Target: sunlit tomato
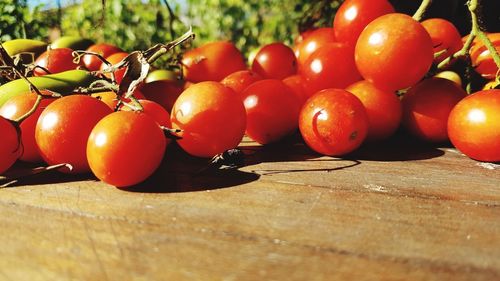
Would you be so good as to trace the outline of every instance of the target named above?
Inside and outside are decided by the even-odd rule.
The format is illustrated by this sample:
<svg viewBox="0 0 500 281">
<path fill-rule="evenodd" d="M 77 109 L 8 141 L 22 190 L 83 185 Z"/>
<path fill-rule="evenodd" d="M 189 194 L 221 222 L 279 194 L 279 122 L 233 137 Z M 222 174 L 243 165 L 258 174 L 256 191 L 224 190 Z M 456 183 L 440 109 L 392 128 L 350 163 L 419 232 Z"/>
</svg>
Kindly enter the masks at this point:
<svg viewBox="0 0 500 281">
<path fill-rule="evenodd" d="M 185 79 L 192 82 L 211 81 L 220 81 L 228 75 L 236 71 L 247 69 L 246 68 L 244 57 L 234 44 L 224 41 L 219 41 L 215 42 L 211 42 L 194 49 L 188 51 L 184 53 L 182 61 L 184 74 Z"/>
<path fill-rule="evenodd" d="M 123 59 L 129 55 L 128 53 L 124 52 L 116 52 L 118 53 L 114 53 L 106 58 L 107 61 L 113 65 L 117 64 L 123 60 Z M 116 81 L 119 84 L 122 80 L 126 70 L 126 68 L 124 67 L 114 72 Z M 102 65 L 101 63 L 100 69 L 103 70 L 107 68 L 107 64 L 103 63 Z M 107 77 L 111 77 L 111 73 L 107 73 L 106 75 Z"/>
<path fill-rule="evenodd" d="M 306 30 L 300 33 L 294 40 L 294 47 L 298 45 L 303 41 L 315 30 L 316 30 L 315 28 L 311 28 L 311 29 Z M 295 49 L 294 52 L 295 54 Z"/>
<path fill-rule="evenodd" d="M 297 60 L 291 48 L 282 43 L 278 42 L 277 43 L 273 43 L 263 46 L 256 55 L 254 59 L 251 67 L 254 72 L 267 79 L 283 79 L 291 75 L 296 74 L 297 70 Z"/>
<path fill-rule="evenodd" d="M 300 106 L 302 106 L 309 97 L 309 95 L 307 91 L 306 90 L 306 80 L 300 75 L 292 75 L 282 80 L 284 84 L 288 86 L 293 92 L 297 98 L 299 102 Z"/>
<path fill-rule="evenodd" d="M 469 157 L 481 161 L 496 162 L 500 162 L 500 90 L 495 89 L 481 91 L 468 96 L 462 100 L 454 107 L 449 116 L 448 123 L 448 132 L 450 140 L 456 148 Z"/>
<path fill-rule="evenodd" d="M 442 61 L 446 58 L 450 56 L 461 49 L 463 45 L 460 34 L 456 27 L 450 22 L 444 19 L 438 18 L 431 18 L 433 19 L 428 19 L 422 22 L 422 24 L 429 34 L 431 36 L 434 48 L 434 53 L 435 53 L 445 50 L 447 51 L 433 60 L 437 63 Z"/>
<path fill-rule="evenodd" d="M 35 130 L 36 124 L 41 113 L 51 102 L 55 100 L 54 98 L 43 98 L 34 112 L 20 124 L 21 135 L 22 153 L 19 159 L 28 162 L 32 162 L 34 163 L 43 161 L 38 150 L 35 139 Z M 0 109 L 0 115 L 9 119 L 14 120 L 24 115 L 30 111 L 35 104 L 37 97 L 35 93 L 30 92 L 25 94 L 15 96 L 7 101 Z"/>
<path fill-rule="evenodd" d="M 433 142 L 442 142 L 448 140 L 447 127 L 447 121 L 451 110 L 458 102 L 466 96 L 465 91 L 453 82 L 442 78 L 430 78 L 419 83 L 409 89 L 402 98 L 403 110 L 403 125 L 409 132 L 423 140 Z"/>
<path fill-rule="evenodd" d="M 298 126 L 298 117 L 300 106 L 299 101 L 290 88 L 284 84 L 281 80 L 269 79 L 265 79 L 254 83 L 245 89 L 241 95 L 245 106 L 247 117 L 247 121 L 246 134 L 255 141 L 261 144 L 266 144 L 278 141 L 295 132 Z"/>
<path fill-rule="evenodd" d="M 104 92 L 100 92 L 92 94 L 91 95 L 91 96 L 100 100 L 110 107 L 113 110 L 115 110 L 117 106 L 118 102 L 118 98 L 116 93 L 112 91 L 108 91 Z M 136 89 L 133 94 L 133 96 L 137 99 L 145 99 L 145 97 L 141 92 L 140 90 Z M 127 98 L 126 99 L 122 99 L 122 101 L 126 102 L 130 102 L 132 100 Z"/>
<path fill-rule="evenodd" d="M 300 70 L 301 75 L 306 79 L 307 85 L 307 90 L 310 96 L 311 95 L 321 90 L 329 88 L 344 88 L 353 83 L 362 79 L 356 67 L 352 48 L 342 43 L 331 43 L 323 46 L 311 54 Z"/>
<path fill-rule="evenodd" d="M 69 48 L 57 48 L 55 49 L 50 49 L 41 54 L 35 61 L 35 65 L 42 67 L 49 71 L 51 73 L 57 73 L 69 70 L 77 69 L 79 66 L 83 66 L 83 62 L 80 61 L 78 64 L 74 63 L 73 50 Z M 35 76 L 42 76 L 48 74 L 45 70 L 39 68 L 35 68 L 34 72 Z"/>
<path fill-rule="evenodd" d="M 160 80 L 147 83 L 145 83 L 140 86 L 140 90 L 144 95 L 146 99 L 153 101 L 159 104 L 163 107 L 169 112 L 170 112 L 176 100 L 180 94 L 184 91 L 183 84 L 181 81 Z"/>
<path fill-rule="evenodd" d="M 153 101 L 141 99 L 137 101 L 141 104 L 142 108 L 143 107 L 142 111 L 151 117 L 161 126 L 163 126 L 169 128 L 171 127 L 170 114 L 159 104 Z M 121 111 L 133 111 L 136 109 L 125 105 L 120 108 Z"/>
<path fill-rule="evenodd" d="M 158 167 L 163 157 L 166 147 L 166 140 L 162 130 L 154 119 L 147 114 L 139 112 L 133 112 L 119 111 L 108 115 L 99 121 L 92 130 L 88 139 L 86 149 L 86 153 L 90 167 L 95 176 L 104 182 L 119 187 L 125 187 L 137 184 L 148 178 Z"/>
<path fill-rule="evenodd" d="M 381 140 L 386 139 L 392 135 L 398 128 L 401 122 L 402 114 L 402 106 L 400 100 L 394 92 L 377 89 L 371 82 L 364 80 L 355 83 L 344 89 L 358 97 L 365 107 L 368 118 L 369 127 L 368 130 L 367 140 Z"/>
<path fill-rule="evenodd" d="M 22 147 L 20 143 L 20 138 L 18 132 L 18 130 L 11 121 L 7 119 L 0 116 L 0 133 L 1 137 L 0 142 L 0 174 L 2 174 L 11 167 L 22 153 Z"/>
<path fill-rule="evenodd" d="M 73 169 L 70 173 L 84 173 L 90 171 L 87 161 L 86 154 L 86 148 L 87 140 L 92 129 L 97 122 L 112 111 L 107 105 L 95 98 L 84 95 L 70 95 L 58 99 L 47 106 L 40 116 L 36 125 L 35 138 L 42 157 L 49 165 L 64 163 L 72 164 Z"/>
<path fill-rule="evenodd" d="M 218 82 L 206 81 L 192 85 L 181 94 L 177 99 L 172 109 L 171 116 L 172 128 L 183 130 L 181 139 L 176 142 L 188 153 L 194 156 L 201 157 L 212 157 L 229 149 L 236 148 L 244 135 L 246 124 L 246 116 L 245 109 L 241 100 L 234 91 Z"/>
<path fill-rule="evenodd" d="M 352 94 L 342 89 L 326 89 L 315 94 L 305 103 L 301 110 L 299 118 L 299 128 L 302 136 L 307 145 L 315 151 L 321 154 L 333 156 L 340 156 L 352 152 L 360 146 L 366 137 L 368 130 L 368 118 L 364 107 L 360 100 Z"/>
<path fill-rule="evenodd" d="M 423 26 L 411 17 L 407 15 L 396 13 L 391 13 L 380 17 L 368 24 L 359 37 L 356 45 L 355 54 L 356 64 L 361 75 L 367 80 L 373 83 L 379 88 L 390 90 L 397 90 L 406 88 L 418 82 L 425 75 L 432 65 L 433 59 L 433 46 L 431 38 Z"/>
<path fill-rule="evenodd" d="M 106 58 L 115 53 L 122 52 L 123 52 L 123 50 L 116 46 L 110 44 L 104 43 L 98 43 L 100 44 L 95 44 L 90 46 L 87 50 L 87 51 L 96 53 L 100 55 L 104 58 Z M 84 55 L 83 58 L 83 62 L 86 68 L 90 71 L 96 71 L 100 69 L 102 62 L 97 56 L 91 55 Z"/>
<path fill-rule="evenodd" d="M 336 39 L 339 42 L 345 43 L 354 47 L 361 32 L 371 21 L 385 14 L 394 13 L 394 9 L 388 0 L 347 0 L 342 3 L 338 9 L 333 22 L 333 27 Z"/>
<path fill-rule="evenodd" d="M 322 46 L 326 44 L 335 42 L 335 37 L 333 28 L 325 27 L 323 28 L 319 28 L 315 30 L 308 34 L 306 38 L 297 45 L 295 47 L 295 53 L 299 67 L 299 71 L 310 55 Z"/>
<path fill-rule="evenodd" d="M 232 89 L 238 94 L 239 94 L 247 87 L 253 83 L 257 81 L 262 80 L 262 77 L 258 74 L 250 70 L 242 70 L 233 73 L 224 78 L 221 82 L 223 85 Z"/>
<path fill-rule="evenodd" d="M 496 75 L 499 70 L 493 59 L 490 52 L 481 40 L 472 47 L 470 51 L 471 59 L 473 65 L 476 71 L 481 74 L 484 78 L 489 79 L 495 79 Z M 491 33 L 487 35 L 487 36 L 495 48 L 500 54 L 500 33 Z"/>
</svg>

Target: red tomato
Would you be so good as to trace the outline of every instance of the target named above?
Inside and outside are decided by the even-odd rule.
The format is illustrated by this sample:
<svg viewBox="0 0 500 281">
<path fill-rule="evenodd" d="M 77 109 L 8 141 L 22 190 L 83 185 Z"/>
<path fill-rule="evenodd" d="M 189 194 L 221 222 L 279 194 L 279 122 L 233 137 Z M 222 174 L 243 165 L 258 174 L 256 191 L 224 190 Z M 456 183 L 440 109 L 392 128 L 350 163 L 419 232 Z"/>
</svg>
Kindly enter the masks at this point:
<svg viewBox="0 0 500 281">
<path fill-rule="evenodd" d="M 98 43 L 100 44 L 95 44 L 91 46 L 87 49 L 87 51 L 97 53 L 101 55 L 104 58 L 108 57 L 114 53 L 123 52 L 123 50 L 116 46 L 110 44 L 102 43 Z M 96 71 L 100 69 L 101 67 L 102 61 L 97 57 L 93 55 L 84 55 L 83 58 L 83 62 L 86 68 L 90 71 Z"/>
<path fill-rule="evenodd" d="M 479 41 L 470 49 L 471 59 L 472 63 L 475 68 L 475 70 L 479 73 L 485 78 L 490 80 L 495 79 L 496 75 L 499 70 L 486 46 L 481 42 L 483 41 Z M 500 53 L 500 33 L 492 33 L 487 35 L 494 47 L 495 47 L 496 51 Z"/>
<path fill-rule="evenodd" d="M 172 109 L 171 116 L 172 128 L 183 130 L 182 138 L 176 142 L 188 153 L 194 156 L 201 157 L 212 157 L 229 149 L 237 147 L 243 137 L 246 124 L 246 118 L 245 109 L 241 100 L 234 91 L 218 82 L 206 81 L 192 85 L 181 94 L 176 101 Z"/>
<path fill-rule="evenodd" d="M 432 41 L 428 33 L 422 25 L 411 17 L 403 14 L 393 13 L 379 17 L 366 26 L 359 37 L 355 50 L 355 60 L 359 71 L 364 78 L 373 83 L 379 88 L 390 90 L 395 90 L 404 89 L 416 83 L 423 78 L 432 65 L 433 59 L 433 46 Z"/>
<path fill-rule="evenodd" d="M 311 54 L 301 69 L 301 75 L 306 79 L 307 85 L 307 90 L 310 96 L 311 95 L 321 90 L 329 88 L 344 88 L 353 83 L 362 79 L 356 67 L 352 48 L 342 43 L 331 43 L 323 46 Z"/>
<path fill-rule="evenodd" d="M 42 112 L 49 104 L 55 100 L 54 98 L 43 98 L 41 101 L 36 110 L 20 124 L 21 135 L 22 153 L 19 158 L 19 159 L 23 161 L 35 163 L 43 161 L 42 157 L 40 155 L 35 139 L 35 128 L 39 117 Z M 12 97 L 0 108 L 0 115 L 6 118 L 13 120 L 18 118 L 29 112 L 33 107 L 38 96 L 34 93 L 30 92 L 25 94 Z"/>
<path fill-rule="evenodd" d="M 448 132 L 450 140 L 455 147 L 470 158 L 481 161 L 496 162 L 500 162 L 500 90 L 495 89 L 480 91 L 468 96 L 462 100 L 454 107 L 449 116 L 448 123 Z"/>
<path fill-rule="evenodd" d="M 0 144 L 0 174 L 2 174 L 12 166 L 16 161 L 22 152 L 22 147 L 20 143 L 20 139 L 19 135 L 18 130 L 11 121 L 7 119 L 0 116 L 0 133 L 1 137 Z"/>
<path fill-rule="evenodd" d="M 453 82 L 443 78 L 431 78 L 422 81 L 409 89 L 402 99 L 403 109 L 403 125 L 409 132 L 423 140 L 433 142 L 443 142 L 448 140 L 447 127 L 447 121 L 451 110 L 458 102 L 466 96 L 465 91 Z"/>
<path fill-rule="evenodd" d="M 115 110 L 118 102 L 117 95 L 115 92 L 111 91 L 108 91 L 104 92 L 100 92 L 92 94 L 90 95 L 94 98 L 96 98 L 98 99 L 110 107 L 110 109 Z"/>
<path fill-rule="evenodd" d="M 299 67 L 299 71 L 310 55 L 322 46 L 326 44 L 335 42 L 335 37 L 333 28 L 329 28 L 325 27 L 326 28 L 319 28 L 309 33 L 299 44 L 295 46 L 295 55 L 296 55 Z"/>
<path fill-rule="evenodd" d="M 257 81 L 262 80 L 262 77 L 258 74 L 250 70 L 242 70 L 233 73 L 225 77 L 221 82 L 223 85 L 232 89 L 238 94 L 239 94 L 247 87 Z"/>
<path fill-rule="evenodd" d="M 461 49 L 463 45 L 461 36 L 459 32 L 455 26 L 450 22 L 444 19 L 438 18 L 431 18 L 433 19 L 428 19 L 422 22 L 422 24 L 429 34 L 431 36 L 434 48 L 434 53 L 435 53 L 445 50 L 447 51 L 433 60 L 437 63 L 442 61 L 446 58 L 450 56 Z"/>
<path fill-rule="evenodd" d="M 307 145 L 316 152 L 326 155 L 335 156 L 340 156 L 352 152 L 360 146 L 366 137 L 368 130 L 368 118 L 364 107 L 360 100 L 352 94 L 342 89 L 326 89 L 315 94 L 309 98 L 301 110 L 299 118 L 299 128 L 302 136 Z"/>
<path fill-rule="evenodd" d="M 394 92 L 377 89 L 371 82 L 364 80 L 355 83 L 346 88 L 345 90 L 350 92 L 357 96 L 363 104 L 366 110 L 369 125 L 367 139 L 373 141 L 386 139 L 394 134 L 401 122 L 402 116 L 402 106 L 400 100 Z"/>
<path fill-rule="evenodd" d="M 247 121 L 246 134 L 255 141 L 261 144 L 266 144 L 278 141 L 295 132 L 298 125 L 298 116 L 300 108 L 299 101 L 290 88 L 285 85 L 281 80 L 269 79 L 255 82 L 244 90 L 241 95 L 246 109 Z"/>
<path fill-rule="evenodd" d="M 117 64 L 123 60 L 123 59 L 129 55 L 128 53 L 124 52 L 118 52 L 106 57 L 107 61 L 113 65 Z M 115 73 L 115 78 L 117 83 L 119 84 L 122 80 L 126 70 L 126 67 L 116 70 Z M 107 68 L 108 66 L 104 63 L 100 65 L 100 69 L 103 70 Z M 107 77 L 111 77 L 111 73 L 107 73 L 106 75 Z"/>
<path fill-rule="evenodd" d="M 67 163 L 73 166 L 71 173 L 84 173 L 90 171 L 86 156 L 86 148 L 87 140 L 92 129 L 97 122 L 112 111 L 107 105 L 97 99 L 84 95 L 70 95 L 58 99 L 47 106 L 40 116 L 36 125 L 35 138 L 42 157 L 49 165 Z"/>
<path fill-rule="evenodd" d="M 140 87 L 140 91 L 143 93 L 146 99 L 153 101 L 159 104 L 163 107 L 170 113 L 173 105 L 180 94 L 184 91 L 183 84 L 181 81 L 158 80 L 151 82 L 142 84 Z"/>
<path fill-rule="evenodd" d="M 333 27 L 335 34 L 336 40 L 354 47 L 360 34 L 369 23 L 375 19 L 385 14 L 394 13 L 394 9 L 388 0 L 347 0 L 342 3 L 338 9 L 333 22 Z"/>
<path fill-rule="evenodd" d="M 306 80 L 300 75 L 292 75 L 282 80 L 284 84 L 286 84 L 293 92 L 299 101 L 300 106 L 302 106 L 309 97 L 309 95 L 307 91 L 306 90 Z"/>
<path fill-rule="evenodd" d="M 163 126 L 169 128 L 171 127 L 170 115 L 166 110 L 166 109 L 159 104 L 153 101 L 141 99 L 137 101 L 142 105 L 143 109 L 142 111 L 151 117 L 161 126 Z M 132 108 L 128 106 L 123 106 L 119 109 L 122 111 L 133 111 L 133 108 Z"/>
<path fill-rule="evenodd" d="M 267 79 L 283 79 L 291 75 L 296 74 L 297 70 L 297 60 L 292 49 L 284 44 L 279 42 L 263 46 L 258 52 L 255 57 L 252 64 L 252 71 Z"/>
<path fill-rule="evenodd" d="M 108 115 L 100 120 L 91 131 L 86 148 L 86 153 L 91 170 L 102 181 L 118 187 L 125 187 L 137 184 L 145 180 L 157 169 L 160 164 L 166 149 L 166 140 L 162 130 L 154 119 L 147 114 L 139 112 L 133 112 L 119 111 Z"/>
<path fill-rule="evenodd" d="M 74 58 L 72 54 L 73 50 L 69 48 L 56 48 L 54 49 L 50 49 L 41 54 L 35 61 L 35 65 L 40 66 L 46 69 L 51 73 L 57 73 L 69 70 L 77 69 L 79 66 L 83 66 L 83 62 L 76 64 L 73 62 Z M 39 68 L 35 68 L 34 72 L 35 76 L 42 76 L 48 73 Z"/>
<path fill-rule="evenodd" d="M 237 71 L 246 69 L 245 61 L 243 56 L 233 43 L 222 41 L 218 41 L 216 42 L 212 42 L 191 50 L 184 53 L 182 61 L 184 74 L 185 79 L 192 82 L 211 81 L 219 81 L 230 74 Z"/>
</svg>

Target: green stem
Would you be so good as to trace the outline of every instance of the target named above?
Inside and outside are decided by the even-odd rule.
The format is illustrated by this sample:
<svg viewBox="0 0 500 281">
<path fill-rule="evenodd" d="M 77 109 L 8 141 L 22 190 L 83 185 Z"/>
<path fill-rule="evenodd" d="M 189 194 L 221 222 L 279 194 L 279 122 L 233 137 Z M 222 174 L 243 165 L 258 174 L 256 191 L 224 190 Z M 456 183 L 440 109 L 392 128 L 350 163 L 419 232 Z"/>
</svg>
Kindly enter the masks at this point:
<svg viewBox="0 0 500 281">
<path fill-rule="evenodd" d="M 35 112 L 39 105 L 43 97 L 41 94 L 37 94 L 37 99 L 36 99 L 34 104 L 30 110 L 18 118 L 17 118 L 14 120 L 13 121 L 19 124 L 30 116 Z"/>
<path fill-rule="evenodd" d="M 423 0 L 421 4 L 418 9 L 413 16 L 413 20 L 414 19 L 417 21 L 421 21 L 423 16 L 428 8 L 432 2 L 432 0 Z"/>
</svg>

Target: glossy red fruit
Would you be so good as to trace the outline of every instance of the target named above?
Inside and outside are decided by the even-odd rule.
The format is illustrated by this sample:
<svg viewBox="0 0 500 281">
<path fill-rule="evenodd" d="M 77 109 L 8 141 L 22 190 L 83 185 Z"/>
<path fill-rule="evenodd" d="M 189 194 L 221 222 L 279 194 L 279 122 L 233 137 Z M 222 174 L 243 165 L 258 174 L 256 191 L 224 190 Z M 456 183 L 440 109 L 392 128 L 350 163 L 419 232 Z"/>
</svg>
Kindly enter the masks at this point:
<svg viewBox="0 0 500 281">
<path fill-rule="evenodd" d="M 298 126 L 298 116 L 300 108 L 299 101 L 290 88 L 284 84 L 281 80 L 269 79 L 265 79 L 254 83 L 245 89 L 241 95 L 245 106 L 247 118 L 246 134 L 255 141 L 261 144 L 266 144 L 278 141 L 295 132 Z"/>
<path fill-rule="evenodd" d="M 87 49 L 87 51 L 96 53 L 100 55 L 104 58 L 106 58 L 115 53 L 122 52 L 123 52 L 123 50 L 116 46 L 110 44 L 104 43 L 98 43 L 100 44 L 95 44 L 91 46 Z M 84 55 L 83 58 L 83 62 L 86 68 L 90 71 L 96 71 L 100 69 L 101 68 L 102 60 L 100 60 L 97 56 L 91 55 Z"/>
<path fill-rule="evenodd" d="M 84 173 L 90 171 L 86 156 L 86 148 L 87 140 L 92 129 L 99 120 L 113 111 L 104 103 L 95 98 L 84 95 L 70 95 L 58 99 L 47 106 L 40 116 L 36 125 L 35 138 L 41 154 L 42 158 L 50 165 L 65 163 L 72 165 L 73 169 L 70 173 Z"/>
<path fill-rule="evenodd" d="M 481 161 L 496 162 L 500 162 L 500 90 L 495 89 L 480 91 L 468 96 L 462 100 L 454 107 L 449 116 L 448 123 L 448 132 L 450 140 L 455 147 L 470 158 Z"/>
<path fill-rule="evenodd" d="M 393 135 L 400 125 L 402 117 L 402 106 L 400 101 L 395 92 L 381 90 L 368 81 L 362 80 L 347 87 L 345 90 L 350 92 L 360 99 L 366 110 L 369 126 L 368 131 L 367 140 L 374 141 L 386 139 Z"/>
<path fill-rule="evenodd" d="M 157 122 L 146 113 L 119 111 L 108 115 L 99 121 L 91 131 L 86 147 L 86 153 L 91 170 L 102 181 L 118 187 L 125 187 L 137 184 L 145 180 L 157 169 L 160 164 L 166 149 L 166 140 L 164 135 Z"/>
<path fill-rule="evenodd" d="M 152 82 L 142 84 L 140 87 L 140 91 L 144 94 L 145 99 L 153 101 L 159 104 L 169 112 L 171 112 L 173 105 L 178 97 L 184 90 L 184 86 L 182 81 L 157 80 Z"/>
<path fill-rule="evenodd" d="M 51 73 L 57 73 L 69 70 L 77 69 L 79 66 L 83 66 L 83 62 L 81 60 L 78 64 L 74 63 L 73 50 L 69 48 L 57 48 L 55 49 L 50 49 L 41 54 L 35 61 L 35 65 L 42 67 L 46 69 Z M 39 68 L 35 68 L 34 72 L 35 76 L 42 76 L 48 74 L 47 72 Z"/>
<path fill-rule="evenodd" d="M 422 81 L 409 89 L 402 98 L 403 110 L 403 125 L 409 132 L 423 140 L 431 142 L 443 142 L 448 140 L 447 127 L 448 117 L 453 107 L 462 99 L 466 96 L 465 91 L 453 82 L 443 78 L 431 78 Z"/>
<path fill-rule="evenodd" d="M 295 55 L 296 55 L 299 67 L 299 71 L 310 55 L 322 46 L 326 44 L 336 42 L 333 28 L 325 27 L 323 28 L 319 28 L 315 30 L 310 32 L 299 44 L 295 46 Z"/>
<path fill-rule="evenodd" d="M 246 124 L 246 116 L 245 109 L 241 100 L 234 91 L 218 82 L 210 81 L 206 81 L 192 85 L 181 94 L 177 99 L 172 109 L 171 116 L 172 128 L 183 130 L 181 139 L 176 142 L 188 153 L 194 156 L 207 158 L 212 157 L 229 149 L 237 147 L 244 135 Z"/>
<path fill-rule="evenodd" d="M 264 46 L 259 50 L 254 59 L 251 67 L 254 72 L 267 79 L 283 79 L 291 75 L 297 74 L 297 60 L 292 49 L 284 44 L 279 42 L 275 42 Z"/>
<path fill-rule="evenodd" d="M 20 138 L 17 130 L 13 123 L 9 120 L 0 116 L 0 133 L 1 137 L 0 144 L 0 174 L 2 174 L 12 166 L 16 161 L 22 152 L 22 147 L 20 143 Z"/>
<path fill-rule="evenodd" d="M 431 18 L 433 19 L 428 19 L 422 22 L 422 26 L 426 29 L 430 36 L 431 36 L 434 48 L 434 53 L 446 50 L 445 52 L 434 59 L 435 62 L 438 63 L 442 61 L 446 58 L 450 56 L 461 49 L 463 45 L 461 36 L 459 32 L 455 26 L 450 22 L 444 19 L 438 18 Z"/>
<path fill-rule="evenodd" d="M 189 81 L 193 82 L 210 81 L 220 81 L 228 75 L 237 71 L 246 69 L 245 61 L 243 56 L 233 43 L 222 41 L 218 41 L 214 42 L 211 42 L 194 49 L 188 51 L 184 54 L 182 59 L 184 78 Z"/>
<path fill-rule="evenodd" d="M 307 145 L 315 151 L 321 154 L 333 156 L 341 156 L 350 153 L 359 147 L 365 139 L 368 131 L 368 118 L 364 107 L 360 100 L 352 94 L 342 89 L 327 89 L 317 93 L 311 97 L 301 109 L 299 120 L 299 128 L 302 136 Z"/>
<path fill-rule="evenodd" d="M 123 59 L 129 55 L 128 53 L 124 52 L 116 52 L 118 53 L 114 53 L 106 58 L 107 61 L 113 65 L 117 64 L 123 60 Z M 122 80 L 126 70 L 126 68 L 121 68 L 114 72 L 116 81 L 119 84 Z M 105 63 L 101 64 L 100 69 L 103 70 L 107 68 L 108 67 Z M 108 77 L 112 77 L 110 73 L 106 73 L 107 78 Z"/>
<path fill-rule="evenodd" d="M 255 82 L 263 79 L 260 75 L 250 70 L 242 70 L 233 73 L 225 77 L 221 82 L 223 85 L 232 89 L 238 94 L 239 94 L 247 87 Z"/>
<path fill-rule="evenodd" d="M 432 40 L 428 33 L 422 25 L 411 17 L 407 15 L 396 13 L 392 13 L 380 17 L 369 23 L 359 36 L 355 50 L 355 59 L 358 70 L 365 79 L 371 82 L 381 89 L 394 90 L 404 89 L 413 85 L 423 78 L 432 65 L 433 59 L 433 47 Z"/>
<path fill-rule="evenodd" d="M 300 106 L 302 106 L 309 97 L 310 96 L 307 91 L 306 88 L 306 80 L 300 75 L 292 75 L 282 80 L 284 84 L 288 86 L 293 92 L 297 98 L 299 102 Z"/>
<path fill-rule="evenodd" d="M 478 41 L 470 50 L 471 58 L 472 63 L 476 71 L 481 74 L 485 78 L 490 80 L 494 80 L 499 70 L 488 48 L 484 45 L 482 41 Z M 496 51 L 500 53 L 500 33 L 491 33 L 486 35 L 496 50 Z"/>
<path fill-rule="evenodd" d="M 394 13 L 394 7 L 386 0 L 347 0 L 342 3 L 338 9 L 333 22 L 333 28 L 337 42 L 344 43 L 354 47 L 360 34 L 367 25 L 375 19 L 385 14 Z"/>
</svg>

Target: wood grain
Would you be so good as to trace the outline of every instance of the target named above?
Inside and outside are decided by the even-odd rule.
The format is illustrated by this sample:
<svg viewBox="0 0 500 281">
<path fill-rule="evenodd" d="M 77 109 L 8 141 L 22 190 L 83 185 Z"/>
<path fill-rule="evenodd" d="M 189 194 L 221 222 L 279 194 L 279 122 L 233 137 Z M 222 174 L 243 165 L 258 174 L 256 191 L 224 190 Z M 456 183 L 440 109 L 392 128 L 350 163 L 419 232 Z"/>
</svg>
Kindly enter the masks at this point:
<svg viewBox="0 0 500 281">
<path fill-rule="evenodd" d="M 0 190 L 0 280 L 500 280 L 500 175 L 498 165 L 482 164 L 467 158 L 454 149 L 427 147 L 399 139 L 385 144 L 367 145 L 346 159 L 341 159 L 316 155 L 301 144 L 294 142 L 263 148 L 247 140 L 241 144 L 246 154 L 246 165 L 236 170 L 221 170 L 197 173 L 206 164 L 205 160 L 190 158 L 173 149 L 158 172 L 144 184 L 127 190 L 120 190 L 97 181 L 88 176 L 74 177 L 50 175 L 43 178 L 34 178 L 15 187 Z"/>
</svg>

